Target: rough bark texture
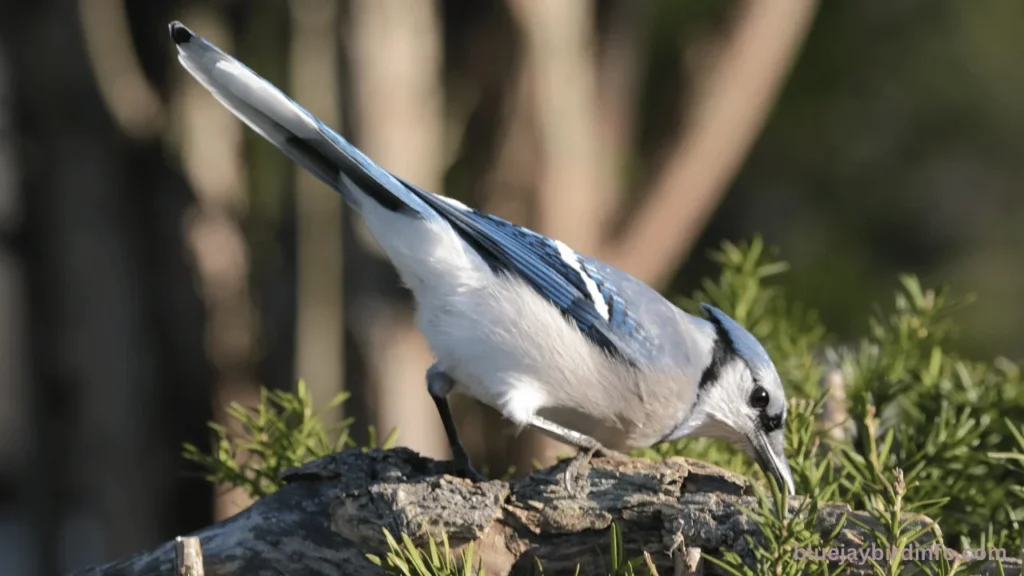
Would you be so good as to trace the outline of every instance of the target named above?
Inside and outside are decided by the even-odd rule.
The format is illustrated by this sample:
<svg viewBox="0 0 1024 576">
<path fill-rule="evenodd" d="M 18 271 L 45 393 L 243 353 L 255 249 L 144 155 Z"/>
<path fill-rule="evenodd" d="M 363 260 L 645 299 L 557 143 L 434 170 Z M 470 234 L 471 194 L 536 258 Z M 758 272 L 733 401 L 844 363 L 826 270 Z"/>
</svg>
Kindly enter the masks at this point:
<svg viewBox="0 0 1024 576">
<path fill-rule="evenodd" d="M 497 480 L 477 484 L 445 474 L 448 466 L 401 448 L 388 451 L 344 451 L 286 473 L 287 486 L 237 515 L 193 534 L 201 539 L 206 575 L 277 575 L 299 576 L 380 574 L 364 557 L 367 552 L 381 553 L 387 548 L 381 529 L 409 534 L 417 543 L 425 543 L 427 534 L 447 533 L 453 546 L 472 543 L 488 575 L 536 573 L 535 557 L 542 562 L 545 574 L 573 573 L 578 561 L 582 574 L 605 574 L 609 527 L 613 520 L 622 526 L 628 556 L 648 550 L 663 574 L 674 573 L 668 547 L 682 535 L 686 546 L 710 551 L 725 547 L 750 555 L 744 536 L 757 531 L 737 505 L 750 506 L 755 502 L 744 478 L 700 462 L 675 457 L 661 462 L 595 460 L 580 480 L 586 495 L 575 499 L 565 492 L 560 478 L 565 462 L 510 483 Z M 84 569 L 79 575 L 172 574 L 175 556 L 174 541 L 105 566 Z M 870 524 L 868 517 L 841 504 L 825 505 L 819 517 L 819 529 L 831 531 L 844 512 Z M 848 521 L 836 545 L 859 548 L 869 542 L 864 531 Z M 1019 565 L 1006 572 L 1019 575 Z M 705 573 L 716 573 L 709 564 Z"/>
</svg>

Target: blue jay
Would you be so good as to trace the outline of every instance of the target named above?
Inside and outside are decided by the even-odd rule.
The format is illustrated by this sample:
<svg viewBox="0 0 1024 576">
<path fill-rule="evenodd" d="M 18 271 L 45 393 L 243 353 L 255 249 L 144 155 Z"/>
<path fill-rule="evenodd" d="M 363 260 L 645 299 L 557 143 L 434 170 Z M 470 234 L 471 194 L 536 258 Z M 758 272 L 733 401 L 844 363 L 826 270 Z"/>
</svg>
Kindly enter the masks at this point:
<svg viewBox="0 0 1024 576">
<path fill-rule="evenodd" d="M 780 378 L 766 351 L 752 334 L 716 307 L 704 304 L 705 319 L 685 313 L 644 283 L 607 264 L 578 253 L 564 243 L 471 208 L 458 201 L 428 192 L 387 172 L 263 78 L 181 24 L 173 21 L 168 27 L 184 68 L 242 121 L 344 197 L 346 203 L 360 215 L 416 299 L 418 324 L 437 358 L 426 374 L 427 388 L 439 412 L 457 468 L 465 476 L 479 480 L 458 437 L 447 400 L 450 393 L 466 394 L 498 410 L 521 429 L 531 426 L 580 450 L 567 468 L 565 480 L 571 492 L 574 474 L 595 453 L 643 447 L 687 436 L 721 438 L 743 448 L 787 493 L 794 494 L 793 478 L 783 451 L 786 400 Z"/>
</svg>

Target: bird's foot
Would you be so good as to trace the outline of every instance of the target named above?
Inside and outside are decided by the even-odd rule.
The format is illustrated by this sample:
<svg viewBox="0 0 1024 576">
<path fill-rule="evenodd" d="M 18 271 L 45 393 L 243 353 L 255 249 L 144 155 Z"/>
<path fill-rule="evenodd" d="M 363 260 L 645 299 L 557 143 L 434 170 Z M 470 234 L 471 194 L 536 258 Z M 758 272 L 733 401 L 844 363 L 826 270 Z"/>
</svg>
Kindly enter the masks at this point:
<svg viewBox="0 0 1024 576">
<path fill-rule="evenodd" d="M 597 446 L 587 449 L 580 449 L 567 466 L 563 477 L 566 491 L 573 497 L 583 497 L 583 491 L 579 481 L 583 468 L 589 464 L 593 458 L 602 458 L 620 461 L 629 459 L 629 455 L 601 446 Z"/>
<path fill-rule="evenodd" d="M 603 452 L 599 446 L 587 449 L 580 449 L 568 464 L 564 473 L 564 482 L 566 491 L 572 496 L 577 498 L 584 496 L 583 491 L 578 481 L 583 467 L 589 464 L 594 455 Z"/>
</svg>

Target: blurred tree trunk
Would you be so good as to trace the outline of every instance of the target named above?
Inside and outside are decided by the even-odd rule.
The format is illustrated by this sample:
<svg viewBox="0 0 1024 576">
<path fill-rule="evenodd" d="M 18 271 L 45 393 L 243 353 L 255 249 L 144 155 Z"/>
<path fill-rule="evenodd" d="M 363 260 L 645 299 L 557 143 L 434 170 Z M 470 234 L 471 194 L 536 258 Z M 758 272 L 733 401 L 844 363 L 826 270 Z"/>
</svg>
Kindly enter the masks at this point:
<svg viewBox="0 0 1024 576">
<path fill-rule="evenodd" d="M 205 338 L 208 356 L 219 374 L 213 396 L 215 419 L 224 425 L 233 427 L 237 424 L 226 417 L 225 409 L 233 400 L 251 406 L 259 397 L 254 371 L 256 314 L 249 293 L 249 251 L 239 220 L 247 208 L 245 173 L 242 165 L 243 153 L 242 124 L 183 69 L 178 68 L 175 99 L 173 108 L 180 132 L 179 144 L 184 171 L 196 194 L 196 202 L 185 220 L 186 238 L 196 265 L 200 288 L 208 315 Z M 223 16 L 209 7 L 196 5 L 183 12 L 182 18 L 228 52 L 233 50 L 232 34 Z M 244 492 L 237 490 L 218 491 L 215 514 L 218 519 L 230 516 L 249 504 Z"/>
<path fill-rule="evenodd" d="M 360 148 L 388 170 L 428 190 L 443 190 L 444 144 L 441 33 L 435 2 L 406 2 L 402 0 L 354 0 L 350 3 L 352 71 L 358 127 L 356 131 Z M 399 442 L 427 455 L 438 457 L 449 453 L 439 421 L 426 389 L 425 374 L 433 355 L 413 321 L 413 312 L 408 292 L 394 290 L 394 274 L 372 274 L 375 278 L 387 279 L 389 286 L 359 284 L 366 291 L 354 296 L 352 325 L 367 365 L 368 379 L 362 384 L 374 390 L 368 396 L 377 429 L 383 432 L 399 427 Z M 368 250 L 379 252 L 359 222 L 359 234 Z"/>
<path fill-rule="evenodd" d="M 684 261 L 732 182 L 767 119 L 812 24 L 818 5 L 818 0 L 795 0 L 779 3 L 746 0 L 739 5 L 731 28 L 710 52 L 711 58 L 696 63 L 690 75 L 696 97 L 687 110 L 687 122 L 671 144 L 668 158 L 655 177 L 641 204 L 627 220 L 619 237 L 609 238 L 600 255 L 610 263 L 653 285 L 663 285 Z"/>
<path fill-rule="evenodd" d="M 344 357 L 342 293 L 342 198 L 305 170 L 296 171 L 297 248 L 297 313 L 295 347 L 296 377 L 306 381 L 317 404 L 324 405 L 344 388 Z M 290 0 L 292 22 L 290 68 L 292 97 L 328 125 L 340 131 L 339 69 L 337 40 L 339 29 L 338 6 L 336 0 Z M 324 414 L 325 422 L 337 422 L 339 414 Z"/>
<path fill-rule="evenodd" d="M 176 0 L 160 2 L 125 2 L 129 37 L 120 46 L 120 50 L 135 50 L 140 73 L 150 85 L 143 110 L 148 110 L 154 125 L 164 130 L 136 131 L 121 129 L 132 138 L 129 155 L 125 161 L 130 185 L 123 191 L 129 210 L 134 258 L 141 262 L 146 320 L 153 335 L 153 354 L 156 378 L 156 420 L 148 422 L 157 440 L 149 449 L 161 466 L 155 473 L 162 478 L 149 495 L 158 503 L 158 526 L 162 535 L 187 533 L 212 521 L 213 497 L 209 485 L 194 466 L 180 457 L 182 442 L 201 445 L 210 438 L 207 424 L 212 416 L 211 397 L 215 375 L 204 346 L 203 333 L 208 316 L 197 291 L 194 263 L 183 238 L 183 222 L 196 196 L 177 165 L 168 162 L 169 149 L 166 139 L 171 73 L 179 68 L 175 60 L 167 58 L 169 47 L 164 34 L 150 34 L 150 30 L 165 30 L 166 23 L 177 11 Z"/>
<path fill-rule="evenodd" d="M 258 380 L 269 388 L 291 391 L 296 385 L 297 261 L 296 197 L 295 193 L 297 166 L 276 147 L 254 131 L 246 128 L 243 132 L 249 201 L 243 224 L 251 255 L 251 285 L 258 301 L 253 303 L 259 311 L 257 338 L 259 353 Z M 293 27 L 288 3 L 280 0 L 247 4 L 249 9 L 242 13 L 239 24 L 238 57 L 274 85 L 284 87 L 289 85 L 291 31 Z"/>
<path fill-rule="evenodd" d="M 13 81 L 5 47 L 0 43 L 0 533 L 11 535 L 26 533 L 27 510 L 18 502 L 24 502 L 26 490 L 22 483 L 28 477 L 26 466 L 29 456 L 29 403 L 27 298 L 25 268 L 20 240 L 23 229 L 23 211 L 19 188 L 21 176 L 19 165 L 20 160 L 16 135 Z M 0 544 L 0 557 L 11 563 L 9 570 L 27 572 L 29 564 L 33 559 L 30 548 L 7 536 Z"/>
<path fill-rule="evenodd" d="M 192 479 L 178 477 L 180 441 L 195 441 L 209 415 L 209 371 L 203 359 L 199 334 L 203 312 L 194 293 L 180 243 L 180 218 L 190 193 L 180 177 L 167 169 L 163 147 L 153 138 L 131 139 L 105 93 L 98 89 L 94 54 L 85 48 L 84 29 L 74 2 L 3 2 L 0 36 L 10 60 L 21 171 L 20 187 L 25 201 L 30 325 L 32 459 L 24 502 L 32 522 L 38 573 L 51 574 L 129 553 L 208 522 L 209 487 L 193 493 Z M 151 30 L 155 19 L 166 23 L 165 5 L 145 3 L 131 21 Z M 149 43 L 139 47 L 149 71 L 159 77 L 166 69 L 166 42 L 155 60 Z M 121 50 L 132 47 L 131 39 L 122 39 Z M 188 516 L 198 503 L 200 514 Z"/>
</svg>

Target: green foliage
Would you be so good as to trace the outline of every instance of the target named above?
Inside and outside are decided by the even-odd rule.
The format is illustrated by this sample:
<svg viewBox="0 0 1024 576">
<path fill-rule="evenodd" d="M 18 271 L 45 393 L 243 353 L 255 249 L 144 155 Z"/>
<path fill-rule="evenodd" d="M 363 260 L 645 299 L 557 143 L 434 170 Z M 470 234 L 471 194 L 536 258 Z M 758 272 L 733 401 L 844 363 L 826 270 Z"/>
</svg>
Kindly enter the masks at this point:
<svg viewBox="0 0 1024 576">
<path fill-rule="evenodd" d="M 280 476 L 286 470 L 355 445 L 349 434 L 353 419 L 346 419 L 332 426 L 326 426 L 321 417 L 323 412 L 339 407 L 350 395 L 344 392 L 338 394 L 319 412 L 314 412 L 311 399 L 305 381 L 299 380 L 296 392 L 262 389 L 259 404 L 252 409 L 233 402 L 226 411 L 240 430 L 236 432 L 221 424 L 214 422 L 208 424 L 216 436 L 215 449 L 212 455 L 191 444 L 183 444 L 183 458 L 198 463 L 205 471 L 205 477 L 212 482 L 242 488 L 254 499 L 263 497 L 277 490 L 281 486 Z M 396 440 L 398 430 L 393 430 L 378 446 L 389 449 Z M 369 447 L 378 447 L 376 432 L 371 426 Z"/>
<path fill-rule="evenodd" d="M 727 550 L 722 552 L 722 558 L 705 556 L 707 561 L 736 576 L 754 575 L 761 576 L 786 576 L 813 575 L 830 576 L 841 573 L 842 567 L 830 569 L 827 560 L 805 555 L 801 556 L 800 551 L 826 550 L 833 547 L 835 539 L 845 525 L 845 515 L 831 533 L 823 534 L 815 528 L 820 500 L 812 497 L 803 499 L 794 511 L 790 509 L 790 499 L 788 493 L 780 489 L 773 479 L 769 479 L 770 494 L 758 489 L 756 507 L 743 510 L 756 526 L 760 526 L 762 541 L 758 541 L 754 534 L 746 534 L 745 538 L 754 552 L 756 562 L 753 567 L 747 566 L 737 552 Z"/>
<path fill-rule="evenodd" d="M 1008 462 L 990 454 L 1021 452 L 1006 418 L 1020 418 L 1024 407 L 1019 368 L 1005 359 L 985 363 L 960 357 L 951 346 L 956 329 L 949 314 L 970 301 L 950 297 L 947 290 L 923 290 L 915 277 L 900 277 L 903 291 L 897 294 L 893 313 L 879 313 L 870 322 L 870 336 L 842 355 L 842 369 L 848 386 L 850 415 L 855 428 L 856 441 L 840 446 L 849 470 L 861 472 L 855 482 L 848 483 L 840 496 L 856 507 L 868 508 L 870 496 L 885 488 L 869 479 L 861 463 L 871 464 L 873 474 L 882 469 L 902 468 L 919 501 L 944 501 L 938 512 L 950 546 L 978 531 L 989 530 L 996 540 L 990 544 L 1018 549 L 1021 531 L 1010 524 L 1021 512 L 1021 502 L 1009 503 L 1015 484 Z M 871 453 L 871 442 L 880 436 L 886 449 L 878 454 Z"/>
<path fill-rule="evenodd" d="M 897 510 L 929 514 L 940 520 L 946 546 L 960 550 L 969 545 L 1004 548 L 1011 555 L 1020 550 L 1021 530 L 1018 520 L 1024 512 L 1024 429 L 1013 423 L 1024 419 L 1024 390 L 1018 365 L 1003 358 L 986 363 L 961 357 L 953 347 L 957 329 L 952 316 L 973 298 L 954 298 L 946 288 L 936 291 L 923 288 L 915 276 L 901 276 L 892 311 L 879 310 L 867 323 L 867 336 L 853 346 L 830 346 L 833 339 L 815 314 L 788 302 L 783 289 L 767 282 L 788 268 L 767 254 L 759 237 L 748 243 L 725 243 L 711 257 L 722 266 L 718 279 L 706 279 L 698 291 L 681 305 L 696 313 L 698 301 L 711 303 L 733 316 L 761 339 L 782 375 L 789 402 L 786 429 L 787 450 L 799 494 L 810 497 L 813 505 L 833 498 L 877 516 L 887 530 L 881 543 L 902 546 L 927 535 L 892 521 Z M 710 440 L 683 440 L 637 452 L 652 457 L 679 455 L 699 458 L 742 473 L 763 476 L 753 463 L 737 450 Z M 757 557 L 783 567 L 797 544 L 792 525 L 770 521 L 767 512 L 770 500 L 762 496 L 755 516 L 766 533 Z M 826 429 L 823 414 L 830 401 L 821 378 L 833 367 L 843 379 L 847 398 L 834 400 L 833 407 L 845 408 L 849 418 Z M 944 561 L 930 564 L 927 573 L 952 574 L 964 568 Z M 718 563 L 737 569 L 735 555 L 725 554 Z M 877 567 L 876 573 L 888 574 L 899 568 L 889 564 Z M 891 470 L 898 470 L 898 483 L 886 479 Z"/>
<path fill-rule="evenodd" d="M 646 552 L 640 557 L 626 558 L 624 547 L 624 541 L 621 529 L 614 521 L 610 528 L 608 576 L 638 576 L 642 574 L 649 576 L 658 576 L 657 570 L 650 555 Z M 579 571 L 579 565 L 577 565 L 577 574 Z"/>
<path fill-rule="evenodd" d="M 989 452 L 988 456 L 994 460 L 1006 462 L 1008 467 L 1016 474 L 1018 484 L 1009 486 L 1011 492 L 1017 499 L 1024 500 L 1024 425 L 1017 425 L 1008 419 L 1004 419 L 1004 424 L 1013 437 L 1016 444 L 1016 450 L 1008 452 Z"/>
<path fill-rule="evenodd" d="M 471 576 L 484 574 L 482 568 L 473 569 L 473 546 L 471 542 L 462 553 L 459 559 L 455 559 L 451 551 L 447 535 L 442 533 L 442 547 L 439 548 L 435 539 L 428 535 L 428 546 L 426 551 L 419 549 L 407 535 L 403 534 L 401 545 L 387 529 L 382 529 L 388 544 L 389 551 L 383 558 L 370 554 L 366 556 L 372 563 L 384 569 L 384 574 L 391 576 Z"/>
<path fill-rule="evenodd" d="M 408 536 L 403 535 L 401 544 L 387 530 L 383 529 L 389 550 L 384 558 L 368 553 L 367 558 L 374 564 L 384 569 L 384 573 L 389 576 L 457 576 L 484 575 L 482 568 L 473 569 L 474 560 L 472 543 L 466 547 L 457 560 L 451 551 L 446 534 L 441 533 L 442 547 L 438 548 L 436 540 L 428 535 L 427 551 L 418 548 Z M 610 527 L 609 544 L 609 558 L 607 570 L 607 576 L 659 576 L 651 556 L 645 552 L 641 557 L 627 558 L 624 549 L 624 541 L 620 527 L 614 523 Z M 537 569 L 539 574 L 544 575 L 543 567 L 538 560 Z M 576 575 L 579 576 L 580 568 L 577 564 Z"/>
<path fill-rule="evenodd" d="M 891 549 L 893 553 L 888 554 L 880 561 L 870 557 L 866 560 L 872 569 L 872 573 L 881 576 L 898 576 L 904 573 L 908 563 L 903 558 L 903 550 L 910 549 L 917 544 L 923 547 L 922 538 L 927 535 L 937 536 L 933 526 L 921 523 L 911 516 L 904 517 L 904 512 L 919 510 L 924 511 L 938 503 L 921 503 L 911 506 L 905 500 L 907 486 L 902 470 L 897 468 L 894 472 L 894 480 L 890 482 L 883 474 L 876 478 L 883 484 L 881 492 L 869 492 L 866 496 L 870 504 L 868 510 L 874 520 L 881 524 L 881 530 L 870 524 L 856 519 L 852 521 L 873 536 L 876 542 L 885 543 L 885 548 Z M 938 568 L 944 573 L 951 573 L 958 569 L 947 565 Z M 921 567 L 930 573 L 934 572 L 934 566 L 920 563 Z"/>
</svg>

